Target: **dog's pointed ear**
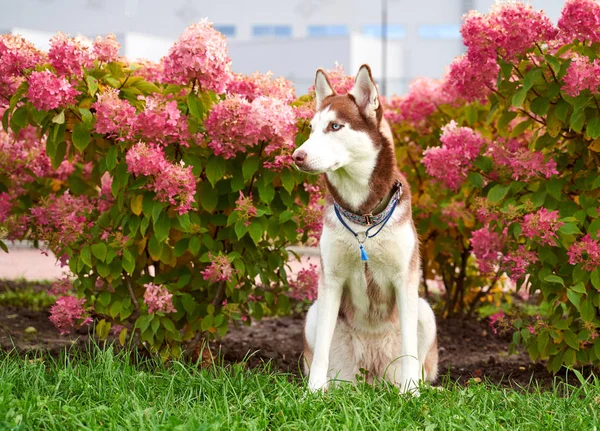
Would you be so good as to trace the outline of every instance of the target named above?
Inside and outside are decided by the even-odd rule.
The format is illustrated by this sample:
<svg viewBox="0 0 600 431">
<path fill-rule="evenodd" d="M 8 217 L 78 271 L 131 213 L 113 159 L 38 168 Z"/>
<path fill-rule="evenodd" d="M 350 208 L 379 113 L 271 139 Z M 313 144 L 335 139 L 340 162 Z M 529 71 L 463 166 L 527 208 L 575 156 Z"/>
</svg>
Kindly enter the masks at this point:
<svg viewBox="0 0 600 431">
<path fill-rule="evenodd" d="M 354 97 L 357 104 L 361 111 L 365 113 L 367 117 L 375 116 L 375 113 L 380 104 L 379 97 L 375 82 L 372 77 L 371 69 L 368 65 L 364 64 L 360 68 L 355 79 L 355 83 L 350 93 Z"/>
<path fill-rule="evenodd" d="M 326 98 L 330 96 L 335 95 L 335 91 L 333 90 L 325 73 L 322 69 L 318 69 L 316 73 L 315 82 L 316 105 L 316 109 L 319 110 L 323 102 Z"/>
</svg>

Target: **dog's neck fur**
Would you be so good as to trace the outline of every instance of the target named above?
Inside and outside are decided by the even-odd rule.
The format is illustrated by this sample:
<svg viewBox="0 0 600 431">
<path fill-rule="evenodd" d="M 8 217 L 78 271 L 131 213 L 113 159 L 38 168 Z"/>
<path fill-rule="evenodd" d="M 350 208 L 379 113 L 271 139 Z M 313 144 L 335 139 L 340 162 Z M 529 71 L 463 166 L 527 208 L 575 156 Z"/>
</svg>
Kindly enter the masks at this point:
<svg viewBox="0 0 600 431">
<path fill-rule="evenodd" d="M 391 195 L 395 182 L 399 179 L 393 143 L 387 123 L 382 119 L 377 131 L 370 133 L 372 138 L 377 135 L 378 139 L 374 139 L 374 144 L 378 151 L 373 157 L 354 162 L 331 172 L 326 172 L 326 181 L 329 193 L 336 202 L 344 208 L 350 211 L 361 215 L 371 213 L 375 214 L 384 208 Z"/>
</svg>

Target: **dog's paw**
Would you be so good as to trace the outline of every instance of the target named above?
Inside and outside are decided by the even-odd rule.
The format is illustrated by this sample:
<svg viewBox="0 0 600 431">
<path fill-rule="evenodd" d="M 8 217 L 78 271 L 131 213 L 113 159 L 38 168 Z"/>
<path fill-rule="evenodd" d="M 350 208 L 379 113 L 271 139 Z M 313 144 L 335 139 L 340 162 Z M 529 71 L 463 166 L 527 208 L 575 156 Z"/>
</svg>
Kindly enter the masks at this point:
<svg viewBox="0 0 600 431">
<path fill-rule="evenodd" d="M 419 397 L 420 395 L 419 388 L 418 379 L 413 379 L 407 378 L 409 379 L 403 379 L 398 383 L 399 389 L 401 394 L 408 394 L 412 396 Z"/>
<path fill-rule="evenodd" d="M 326 392 L 329 386 L 329 381 L 325 378 L 309 378 L 308 387 L 309 391 L 314 393 L 319 392 Z"/>
</svg>

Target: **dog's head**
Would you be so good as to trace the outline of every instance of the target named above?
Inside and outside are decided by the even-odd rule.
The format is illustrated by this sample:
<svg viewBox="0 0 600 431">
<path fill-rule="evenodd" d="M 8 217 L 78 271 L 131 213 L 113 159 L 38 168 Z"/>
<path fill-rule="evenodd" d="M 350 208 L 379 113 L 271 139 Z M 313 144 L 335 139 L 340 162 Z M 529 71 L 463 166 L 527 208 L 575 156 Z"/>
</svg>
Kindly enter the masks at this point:
<svg viewBox="0 0 600 431">
<path fill-rule="evenodd" d="M 294 152 L 292 157 L 298 169 L 310 173 L 324 173 L 334 171 L 340 168 L 368 160 L 375 160 L 381 141 L 381 127 L 384 122 L 382 109 L 375 83 L 368 65 L 363 65 L 358 71 L 353 88 L 347 95 L 337 95 L 331 86 L 325 73 L 321 68 L 317 71 L 315 80 L 316 112 L 310 124 L 312 130 L 309 139 Z"/>
</svg>

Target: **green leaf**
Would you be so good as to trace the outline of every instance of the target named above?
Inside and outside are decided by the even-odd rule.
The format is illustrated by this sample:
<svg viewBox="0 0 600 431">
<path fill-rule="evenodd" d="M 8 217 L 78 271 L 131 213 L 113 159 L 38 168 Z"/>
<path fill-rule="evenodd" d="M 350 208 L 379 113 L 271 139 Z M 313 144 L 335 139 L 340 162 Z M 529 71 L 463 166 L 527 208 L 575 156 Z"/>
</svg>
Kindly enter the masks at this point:
<svg viewBox="0 0 600 431">
<path fill-rule="evenodd" d="M 600 117 L 595 117 L 588 121 L 586 128 L 587 133 L 592 139 L 596 139 L 600 137 Z"/>
<path fill-rule="evenodd" d="M 9 253 L 8 247 L 6 245 L 1 239 L 0 242 L 0 247 L 4 252 Z"/>
<path fill-rule="evenodd" d="M 114 169 L 115 168 L 117 164 L 118 153 L 118 149 L 116 146 L 112 146 L 107 152 L 106 157 L 106 166 L 109 171 Z"/>
<path fill-rule="evenodd" d="M 92 268 L 91 251 L 90 247 L 91 246 L 87 245 L 81 249 L 81 253 L 80 258 L 82 262 L 90 268 Z"/>
<path fill-rule="evenodd" d="M 214 188 L 207 181 L 203 181 L 198 184 L 198 188 L 199 202 L 202 207 L 209 212 L 211 212 L 215 210 L 218 204 L 219 196 L 218 190 Z"/>
<path fill-rule="evenodd" d="M 567 345 L 576 350 L 579 350 L 580 346 L 579 345 L 579 341 L 576 335 L 573 331 L 569 330 L 568 330 L 564 332 L 564 338 Z"/>
<path fill-rule="evenodd" d="M 506 185 L 498 184 L 493 187 L 492 187 L 488 193 L 488 199 L 490 202 L 495 203 L 501 201 L 506 195 L 510 189 L 510 185 Z"/>
<path fill-rule="evenodd" d="M 589 299 L 587 300 L 584 299 L 581 304 L 578 308 L 581 316 L 584 322 L 592 322 L 596 316 L 596 309 L 593 304 Z"/>
<path fill-rule="evenodd" d="M 259 168 L 259 164 L 260 160 L 259 160 L 258 156 L 254 155 L 253 156 L 246 158 L 243 163 L 242 166 L 243 177 L 246 182 L 257 172 Z"/>
<path fill-rule="evenodd" d="M 293 191 L 295 185 L 295 181 L 292 172 L 289 170 L 283 170 L 280 175 L 281 175 L 281 178 L 284 189 L 290 193 Z"/>
<path fill-rule="evenodd" d="M 82 120 L 85 124 L 91 128 L 91 126 L 93 122 L 93 116 L 91 112 L 88 108 L 80 108 L 82 107 L 78 108 L 82 118 Z"/>
<path fill-rule="evenodd" d="M 262 225 L 256 220 L 254 220 L 248 227 L 248 231 L 250 235 L 255 244 L 258 244 L 262 236 L 264 231 Z"/>
<path fill-rule="evenodd" d="M 199 237 L 197 236 L 192 236 L 189 241 L 189 245 L 188 248 L 191 254 L 195 256 L 197 255 L 200 249 L 201 245 L 201 241 Z"/>
<path fill-rule="evenodd" d="M 575 283 L 572 287 L 571 285 L 570 290 L 572 290 L 579 293 L 584 294 L 586 293 L 586 289 L 584 283 L 582 282 L 577 282 L 579 283 Z"/>
<path fill-rule="evenodd" d="M 525 76 L 523 83 L 524 87 L 528 90 L 532 88 L 536 84 L 542 84 L 545 82 L 541 68 L 534 68 L 529 71 Z"/>
<path fill-rule="evenodd" d="M 223 178 L 226 171 L 226 162 L 223 158 L 215 156 L 211 156 L 205 168 L 206 175 L 213 188 L 217 181 Z"/>
<path fill-rule="evenodd" d="M 465 109 L 465 117 L 467 121 L 467 122 L 470 126 L 474 125 L 477 120 L 478 112 L 478 110 L 476 106 L 472 104 L 469 104 Z"/>
<path fill-rule="evenodd" d="M 581 232 L 575 223 L 566 223 L 559 228 L 559 232 L 560 232 L 564 234 L 580 234 Z"/>
<path fill-rule="evenodd" d="M 582 109 L 581 110 L 573 112 L 569 121 L 570 128 L 575 131 L 577 132 L 581 132 L 585 123 L 586 118 L 585 111 L 586 110 Z"/>
<path fill-rule="evenodd" d="M 90 136 L 91 130 L 85 123 L 81 122 L 76 124 L 75 125 L 72 134 L 72 141 L 75 147 L 81 152 L 82 152 L 86 149 L 90 142 Z"/>
<path fill-rule="evenodd" d="M 582 295 L 579 293 L 569 289 L 567 291 L 567 296 L 570 302 L 574 304 L 576 308 L 579 308 L 580 302 Z"/>
<path fill-rule="evenodd" d="M 239 221 L 235 223 L 234 229 L 238 240 L 239 240 L 247 233 L 248 229 L 246 225 L 245 225 L 243 221 Z"/>
<path fill-rule="evenodd" d="M 468 180 L 474 187 L 479 188 L 479 189 L 483 187 L 483 178 L 479 173 L 473 172 L 469 172 L 468 175 Z"/>
<path fill-rule="evenodd" d="M 557 103 L 555 109 L 555 114 L 557 118 L 563 122 L 565 122 L 567 118 L 567 116 L 571 108 L 571 105 L 563 99 L 561 98 Z"/>
<path fill-rule="evenodd" d="M 97 79 L 90 75 L 86 75 L 86 80 L 88 87 L 88 92 L 90 96 L 94 96 L 98 89 L 98 86 Z"/>
<path fill-rule="evenodd" d="M 13 131 L 17 134 L 19 133 L 21 129 L 25 127 L 27 123 L 27 115 L 28 113 L 26 107 L 18 107 L 13 113 L 10 118 L 10 125 Z"/>
<path fill-rule="evenodd" d="M 193 92 L 190 92 L 187 97 L 187 103 L 190 114 L 195 117 L 200 119 L 202 118 L 202 114 L 203 108 L 201 102 L 196 96 Z"/>
<path fill-rule="evenodd" d="M 65 119 L 64 110 L 61 110 L 60 112 L 53 117 L 51 121 L 54 123 L 59 124 L 63 124 L 65 123 Z"/>
<path fill-rule="evenodd" d="M 549 108 L 550 104 L 550 100 L 546 97 L 541 96 L 536 98 L 531 102 L 530 107 L 531 111 L 535 114 L 542 116 L 546 114 Z"/>
<path fill-rule="evenodd" d="M 528 89 L 524 87 L 522 87 L 517 91 L 516 91 L 512 98 L 512 106 L 519 108 L 522 107 L 523 104 L 526 98 L 528 93 Z"/>
<path fill-rule="evenodd" d="M 551 137 L 556 138 L 559 134 L 562 129 L 564 120 L 562 120 L 557 117 L 557 109 L 550 109 L 547 116 L 546 122 L 546 126 L 547 132 Z"/>
<path fill-rule="evenodd" d="M 531 126 L 532 122 L 532 120 L 528 119 L 521 122 L 513 128 L 512 133 L 511 131 L 510 137 L 517 137 L 521 135 L 527 128 Z"/>
<path fill-rule="evenodd" d="M 162 242 L 168 237 L 171 226 L 171 220 L 166 212 L 162 212 L 158 218 L 158 219 L 154 224 L 154 230 L 156 238 L 158 242 Z"/>
<path fill-rule="evenodd" d="M 125 249 L 124 251 L 123 249 L 123 255 L 122 264 L 123 268 L 127 273 L 131 275 L 134 272 L 135 268 L 135 259 L 133 255 L 129 250 Z"/>
<path fill-rule="evenodd" d="M 597 268 L 591 272 L 590 279 L 593 286 L 595 288 L 599 290 L 600 290 L 600 268 Z"/>
<path fill-rule="evenodd" d="M 91 250 L 94 256 L 101 261 L 105 261 L 106 256 L 107 252 L 107 245 L 102 242 L 91 245 Z"/>
<path fill-rule="evenodd" d="M 564 286 L 564 282 L 562 278 L 556 275 L 552 274 L 545 277 L 544 280 L 548 282 L 561 284 L 562 285 Z"/>
<path fill-rule="evenodd" d="M 159 261 L 161 256 L 162 252 L 163 243 L 158 241 L 155 235 L 152 235 L 149 240 L 148 243 L 148 251 L 153 260 L 158 261 Z"/>
</svg>

